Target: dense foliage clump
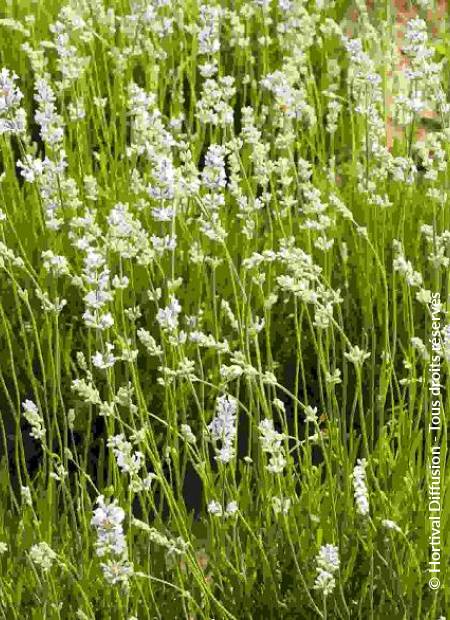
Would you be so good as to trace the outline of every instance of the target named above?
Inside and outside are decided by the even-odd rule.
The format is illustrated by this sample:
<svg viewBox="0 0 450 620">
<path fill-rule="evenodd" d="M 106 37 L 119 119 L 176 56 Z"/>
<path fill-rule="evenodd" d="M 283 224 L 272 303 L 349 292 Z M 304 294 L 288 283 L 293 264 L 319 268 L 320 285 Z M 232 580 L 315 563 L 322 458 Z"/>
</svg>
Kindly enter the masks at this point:
<svg viewBox="0 0 450 620">
<path fill-rule="evenodd" d="M 442 620 L 450 609 L 448 567 L 450 552 L 446 413 L 449 409 L 450 310 L 448 306 L 450 249 L 449 171 L 450 105 L 448 101 L 450 44 L 446 28 L 446 3 L 422 0 L 410 3 L 331 0 L 191 0 L 9 0 L 0 7 L 0 613 L 2 619 L 218 620 L 413 619 Z M 430 492 L 440 508 L 430 513 Z"/>
</svg>

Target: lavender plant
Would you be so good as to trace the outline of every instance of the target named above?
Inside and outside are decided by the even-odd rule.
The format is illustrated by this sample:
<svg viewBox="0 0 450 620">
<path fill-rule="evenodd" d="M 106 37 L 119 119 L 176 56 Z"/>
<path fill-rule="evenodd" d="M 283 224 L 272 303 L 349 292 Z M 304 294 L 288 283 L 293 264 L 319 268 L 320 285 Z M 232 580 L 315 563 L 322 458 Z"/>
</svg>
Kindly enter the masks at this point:
<svg viewBox="0 0 450 620">
<path fill-rule="evenodd" d="M 7 0 L 0 9 L 0 617 L 5 620 L 32 619 L 205 620 L 444 618 L 449 609 L 449 482 L 446 429 L 449 401 L 450 245 L 449 174 L 450 104 L 448 100 L 450 47 L 446 2 L 413 1 L 406 17 L 399 3 L 340 0 L 190 0 Z M 439 444 L 439 543 L 428 515 L 430 481 L 438 475 L 430 463 L 431 446 Z M 439 588 L 431 587 L 430 554 L 439 548 Z"/>
</svg>

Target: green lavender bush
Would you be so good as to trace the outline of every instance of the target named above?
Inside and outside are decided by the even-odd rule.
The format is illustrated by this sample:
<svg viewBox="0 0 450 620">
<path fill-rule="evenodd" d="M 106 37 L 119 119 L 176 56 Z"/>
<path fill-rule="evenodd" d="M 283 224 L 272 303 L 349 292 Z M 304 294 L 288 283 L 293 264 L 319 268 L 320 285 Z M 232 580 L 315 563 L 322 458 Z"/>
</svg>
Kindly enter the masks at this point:
<svg viewBox="0 0 450 620">
<path fill-rule="evenodd" d="M 450 249 L 449 172 L 450 105 L 448 101 L 450 45 L 445 5 L 425 0 L 405 4 L 406 18 L 396 3 L 331 0 L 185 0 L 4 0 L 0 6 L 0 605 L 2 619 L 251 620 L 332 618 L 444 620 L 449 610 L 450 509 L 446 425 L 450 360 L 449 253 Z"/>
</svg>

